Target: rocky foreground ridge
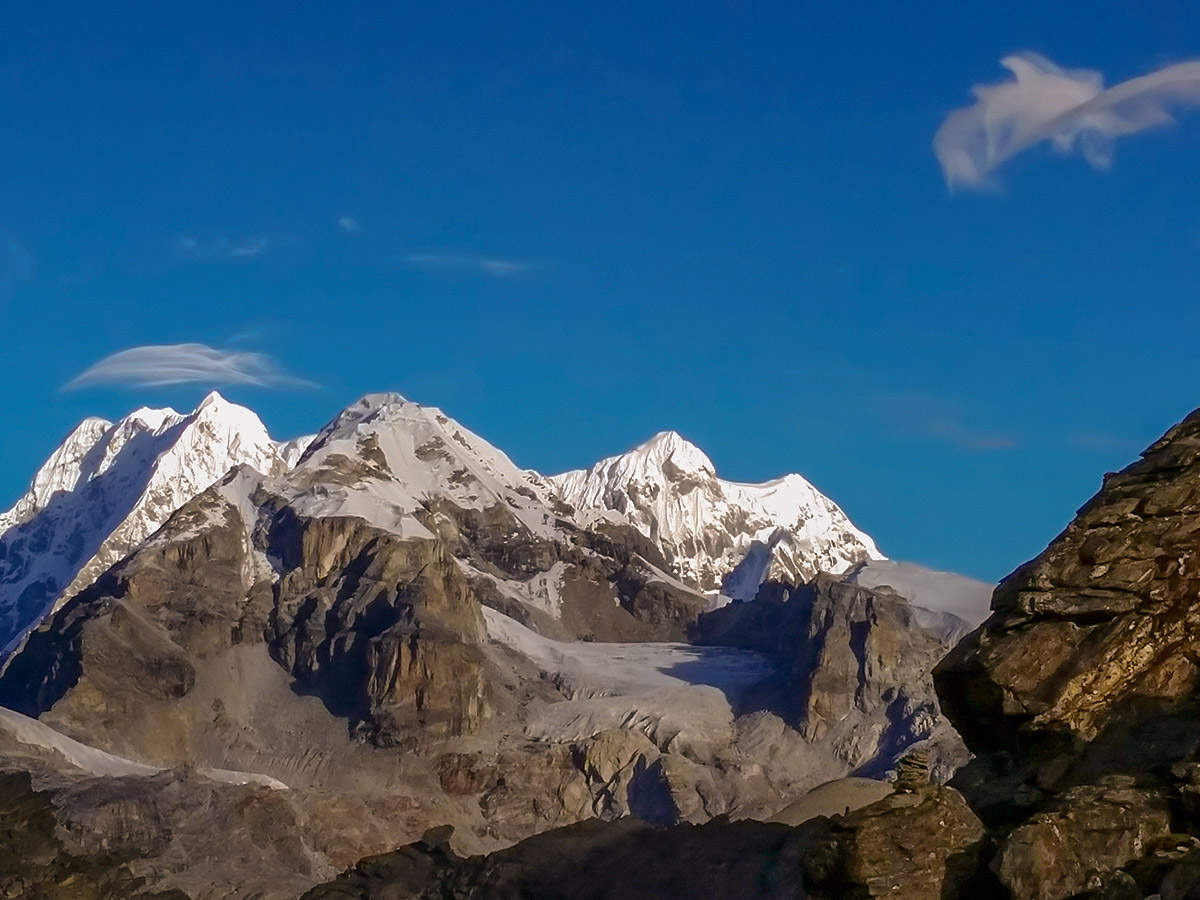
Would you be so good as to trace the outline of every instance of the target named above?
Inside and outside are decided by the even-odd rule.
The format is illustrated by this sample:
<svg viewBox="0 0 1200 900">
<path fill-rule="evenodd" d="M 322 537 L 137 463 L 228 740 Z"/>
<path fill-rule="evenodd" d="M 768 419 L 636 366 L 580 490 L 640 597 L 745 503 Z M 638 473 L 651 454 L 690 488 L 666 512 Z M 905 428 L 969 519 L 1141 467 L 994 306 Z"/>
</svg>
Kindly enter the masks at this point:
<svg viewBox="0 0 1200 900">
<path fill-rule="evenodd" d="M 200 898 L 244 895 L 289 900 L 361 859 L 413 841 L 434 827 L 454 826 L 444 852 L 477 857 L 564 825 L 629 818 L 653 827 L 791 814 L 813 787 L 848 776 L 885 776 L 913 747 L 922 748 L 943 778 L 965 760 L 965 750 L 938 710 L 928 673 L 965 626 L 953 616 L 916 610 L 898 593 L 825 574 L 805 586 L 769 581 L 752 603 L 731 605 L 683 579 L 650 535 L 615 515 L 580 515 L 553 487 L 438 411 L 380 394 L 349 407 L 310 441 L 294 465 L 266 472 L 242 464 L 181 505 L 160 527 L 33 629 L 4 664 L 0 683 L 0 771 L 31 778 L 12 782 L 22 809 L 51 810 L 55 824 L 43 852 L 80 876 L 71 884 L 115 884 Z M 49 887 L 14 864 L 10 896 L 44 896 Z"/>
</svg>

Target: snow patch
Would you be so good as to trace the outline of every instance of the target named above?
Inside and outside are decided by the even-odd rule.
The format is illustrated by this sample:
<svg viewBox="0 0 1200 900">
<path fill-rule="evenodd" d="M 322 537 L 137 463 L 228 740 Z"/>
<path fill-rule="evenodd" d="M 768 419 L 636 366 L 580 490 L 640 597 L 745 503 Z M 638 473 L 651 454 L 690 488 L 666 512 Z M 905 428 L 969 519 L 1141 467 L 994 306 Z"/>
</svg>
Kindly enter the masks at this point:
<svg viewBox="0 0 1200 900">
<path fill-rule="evenodd" d="M 525 733 L 532 739 L 576 741 L 615 727 L 633 728 L 645 734 L 661 747 L 671 742 L 698 745 L 729 737 L 733 719 L 732 704 L 737 704 L 748 689 L 772 674 L 771 664 L 758 653 L 731 648 L 694 646 L 680 643 L 603 643 L 559 641 L 544 637 L 495 610 L 483 608 L 489 638 L 532 661 L 562 692 L 567 700 L 539 707 L 531 713 Z"/>
<path fill-rule="evenodd" d="M 73 766 L 93 775 L 110 777 L 147 776 L 162 772 L 162 768 L 135 761 L 100 750 L 69 738 L 37 720 L 0 706 L 0 727 L 20 743 L 56 752 Z M 203 767 L 196 771 L 215 781 L 233 784 L 259 784 L 278 790 L 286 790 L 289 786 L 274 778 L 261 774 Z"/>
</svg>

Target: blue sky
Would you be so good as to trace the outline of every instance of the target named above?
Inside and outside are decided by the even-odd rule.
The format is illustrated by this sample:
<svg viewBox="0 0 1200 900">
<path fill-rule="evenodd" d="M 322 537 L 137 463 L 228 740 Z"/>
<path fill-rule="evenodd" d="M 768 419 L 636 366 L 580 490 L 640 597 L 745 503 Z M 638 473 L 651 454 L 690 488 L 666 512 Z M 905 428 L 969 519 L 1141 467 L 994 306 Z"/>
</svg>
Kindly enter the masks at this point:
<svg viewBox="0 0 1200 900">
<path fill-rule="evenodd" d="M 63 434 L 85 414 L 117 417 L 142 404 L 191 408 L 212 385 L 62 387 L 103 357 L 134 346 L 189 343 L 270 356 L 285 372 L 314 384 L 226 385 L 225 395 L 256 408 L 278 438 L 313 430 L 364 392 L 389 389 L 442 408 L 528 466 L 549 472 L 585 465 L 671 427 L 702 445 L 725 477 L 755 481 L 798 470 L 841 504 L 888 554 L 993 580 L 1043 548 L 1112 470 L 1200 403 L 1196 337 L 1200 326 L 1200 111 L 1118 140 L 1107 172 L 1037 143 L 997 169 L 992 190 L 948 189 L 931 142 L 948 114 L 972 102 L 971 86 L 1006 81 L 1001 57 L 1029 50 L 1070 69 L 1100 70 L 1107 85 L 1200 57 L 1200 25 L 1187 2 L 1092 3 L 511 4 L 22 4 L 8 11 L 0 39 L 0 327 L 1 505 L 8 506 Z"/>
</svg>

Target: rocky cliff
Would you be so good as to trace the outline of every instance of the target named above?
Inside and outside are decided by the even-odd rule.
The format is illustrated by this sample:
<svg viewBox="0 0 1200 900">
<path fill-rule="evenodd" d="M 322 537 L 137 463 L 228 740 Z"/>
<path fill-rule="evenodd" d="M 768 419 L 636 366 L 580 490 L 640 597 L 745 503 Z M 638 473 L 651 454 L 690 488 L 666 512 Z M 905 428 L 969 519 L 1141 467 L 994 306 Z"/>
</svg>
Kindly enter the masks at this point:
<svg viewBox="0 0 1200 900">
<path fill-rule="evenodd" d="M 993 595 L 993 615 L 940 664 L 934 674 L 943 708 L 977 757 L 955 780 L 1000 838 L 996 871 L 1014 896 L 1046 900 L 1137 877 L 1154 881 L 1145 861 L 1199 835 L 1192 802 L 1200 730 L 1200 411 L 1170 430 L 1127 469 L 1105 477 L 1102 488 L 1045 551 L 1004 580 Z"/>
<path fill-rule="evenodd" d="M 826 770 L 830 779 L 851 773 L 883 777 L 911 747 L 920 744 L 932 753 L 935 780 L 944 781 L 969 758 L 965 746 L 941 715 L 930 672 L 952 645 L 953 633 L 929 625 L 907 601 L 887 588 L 872 590 L 830 575 L 821 575 L 805 586 L 765 583 L 753 603 L 732 604 L 699 617 L 694 633 L 697 642 L 738 646 L 756 650 L 778 661 L 777 678 L 759 688 L 761 700 L 799 730 L 807 742 L 826 751 L 841 767 Z"/>
</svg>

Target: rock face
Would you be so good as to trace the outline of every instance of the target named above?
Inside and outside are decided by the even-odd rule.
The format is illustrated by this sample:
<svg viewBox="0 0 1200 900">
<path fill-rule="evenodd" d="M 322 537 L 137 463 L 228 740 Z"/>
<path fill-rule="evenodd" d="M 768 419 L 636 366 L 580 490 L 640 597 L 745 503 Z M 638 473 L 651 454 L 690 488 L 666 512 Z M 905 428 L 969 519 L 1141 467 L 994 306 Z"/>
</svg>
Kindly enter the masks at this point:
<svg viewBox="0 0 1200 900">
<path fill-rule="evenodd" d="M 766 546 L 776 537 L 769 575 L 779 580 L 802 584 L 820 572 L 841 573 L 863 560 L 883 558 L 871 539 L 853 525 L 840 508 L 797 474 L 759 485 L 735 483 L 718 479 L 712 461 L 697 447 L 674 432 L 663 432 L 626 454 L 602 460 L 590 468 L 566 473 L 547 479 L 563 499 L 582 515 L 603 516 L 630 523 L 660 548 L 673 572 L 690 586 L 708 591 L 719 590 L 724 577 L 744 558 L 756 542 Z"/>
<path fill-rule="evenodd" d="M 1036 814 L 1009 834 L 995 863 L 996 875 L 1015 897 L 1048 900 L 1071 897 L 1093 887 L 1097 874 L 1111 873 L 1148 855 L 1154 846 L 1169 838 L 1171 831 L 1171 813 L 1166 798 L 1152 791 L 1138 790 L 1130 777 L 1108 776 L 1102 785 L 1078 787 L 1064 793 L 1047 811 Z"/>
<path fill-rule="evenodd" d="M 960 794 L 951 789 L 926 785 L 916 790 L 896 793 L 842 817 L 818 824 L 806 841 L 800 867 L 807 895 L 812 900 L 840 900 L 848 897 L 923 900 L 972 896 L 968 888 L 977 878 L 980 856 L 985 844 L 985 829 Z"/>
<path fill-rule="evenodd" d="M 36 717 L 53 708 L 52 720 L 84 735 L 156 734 L 156 748 L 166 752 L 172 738 L 170 725 L 159 720 L 162 703 L 185 698 L 196 685 L 198 667 L 238 646 L 261 646 L 294 680 L 295 690 L 319 697 L 334 714 L 348 718 L 351 728 L 383 746 L 420 735 L 433 740 L 474 732 L 490 713 L 490 696 L 480 646 L 485 636 L 482 614 L 458 565 L 437 541 L 402 539 L 355 518 L 298 519 L 287 506 L 272 516 L 269 500 L 252 534 L 239 509 L 214 489 L 186 504 L 167 528 L 131 558 L 67 604 L 31 636 L 0 678 L 0 703 Z M 173 736 L 182 754 L 200 738 L 193 721 Z M 280 571 L 274 583 L 262 559 L 274 560 Z"/>
<path fill-rule="evenodd" d="M 943 781 L 968 758 L 965 746 L 941 716 L 930 670 L 949 648 L 942 630 L 923 627 L 915 610 L 904 600 L 888 590 L 874 591 L 824 574 L 805 587 L 767 584 L 753 603 L 729 605 L 700 617 L 695 632 L 700 643 L 729 644 L 757 650 L 780 660 L 781 675 L 771 704 L 813 745 L 827 749 L 845 768 L 827 773 L 830 780 L 851 773 L 881 776 L 909 749 L 920 744 L 930 756 L 935 779 Z"/>
<path fill-rule="evenodd" d="M 956 646 L 934 672 L 941 705 L 977 757 L 954 779 L 1000 842 L 993 868 L 1014 897 L 1048 900 L 1094 891 L 1136 890 L 1139 897 L 1163 888 L 1170 848 L 1180 832 L 1198 834 L 1193 773 L 1200 740 L 1200 462 L 1200 415 L 1198 411 L 1176 426 L 1124 471 L 1106 476 L 1101 490 L 1042 554 L 1004 580 L 994 593 L 992 615 L 982 627 Z"/>
<path fill-rule="evenodd" d="M 1106 774 L 1163 777 L 1175 763 L 1188 760 L 1200 738 L 1200 717 L 1196 690 L 1200 644 L 1200 414 L 1194 414 L 1149 448 L 1137 464 L 1106 478 L 1102 490 L 1081 509 L 1076 519 L 1042 554 L 1004 580 L 994 594 L 992 617 L 943 661 L 935 674 L 943 707 L 979 758 L 972 770 L 1005 778 L 1004 790 L 1026 785 L 1032 806 L 1039 806 L 1041 794 L 1095 781 Z"/>
</svg>

